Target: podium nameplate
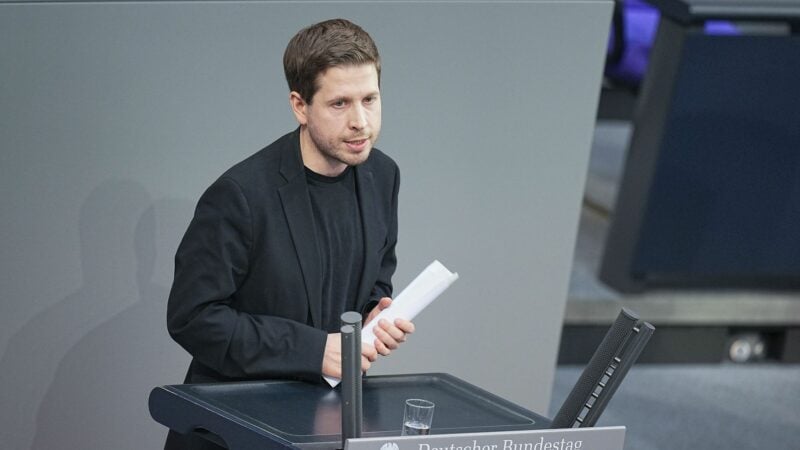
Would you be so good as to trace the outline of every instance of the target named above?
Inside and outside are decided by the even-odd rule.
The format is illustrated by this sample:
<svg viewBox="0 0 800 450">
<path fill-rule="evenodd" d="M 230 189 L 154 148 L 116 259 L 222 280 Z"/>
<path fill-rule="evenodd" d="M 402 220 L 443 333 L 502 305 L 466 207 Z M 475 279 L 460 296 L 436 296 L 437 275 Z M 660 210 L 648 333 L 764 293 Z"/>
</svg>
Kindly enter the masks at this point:
<svg viewBox="0 0 800 450">
<path fill-rule="evenodd" d="M 625 427 L 606 427 L 559 429 L 501 432 L 450 434 L 419 436 L 406 436 L 348 439 L 344 450 L 623 450 Z"/>
</svg>

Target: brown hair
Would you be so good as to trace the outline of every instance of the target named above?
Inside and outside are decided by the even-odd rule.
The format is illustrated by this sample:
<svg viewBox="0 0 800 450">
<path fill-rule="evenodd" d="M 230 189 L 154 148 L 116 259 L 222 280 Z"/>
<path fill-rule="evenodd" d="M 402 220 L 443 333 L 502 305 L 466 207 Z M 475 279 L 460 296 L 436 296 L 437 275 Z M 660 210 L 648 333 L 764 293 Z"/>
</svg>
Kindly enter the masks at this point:
<svg viewBox="0 0 800 450">
<path fill-rule="evenodd" d="M 309 104 L 318 88 L 316 81 L 319 74 L 334 66 L 372 64 L 376 67 L 379 84 L 381 67 L 379 54 L 376 46 L 369 34 L 357 25 L 345 19 L 332 19 L 312 25 L 301 30 L 289 41 L 283 59 L 285 76 L 290 90 L 298 92 L 305 102 Z"/>
</svg>

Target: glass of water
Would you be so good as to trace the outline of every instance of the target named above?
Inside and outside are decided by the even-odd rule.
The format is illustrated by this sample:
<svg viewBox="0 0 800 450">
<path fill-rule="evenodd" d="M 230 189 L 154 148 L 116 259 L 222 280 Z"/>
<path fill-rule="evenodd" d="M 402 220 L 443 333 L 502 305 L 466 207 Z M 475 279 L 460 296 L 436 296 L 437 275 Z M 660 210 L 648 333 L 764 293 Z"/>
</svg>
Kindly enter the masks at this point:
<svg viewBox="0 0 800 450">
<path fill-rule="evenodd" d="M 428 435 L 431 427 L 435 403 L 421 399 L 406 399 L 405 404 L 402 434 L 403 436 Z"/>
</svg>

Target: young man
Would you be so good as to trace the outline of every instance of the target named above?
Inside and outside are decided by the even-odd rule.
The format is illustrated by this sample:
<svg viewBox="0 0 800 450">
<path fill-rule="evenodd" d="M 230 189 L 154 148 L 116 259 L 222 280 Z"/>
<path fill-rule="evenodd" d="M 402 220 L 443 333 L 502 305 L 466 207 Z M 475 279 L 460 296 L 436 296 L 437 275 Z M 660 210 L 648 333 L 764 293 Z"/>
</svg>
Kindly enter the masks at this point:
<svg viewBox="0 0 800 450">
<path fill-rule="evenodd" d="M 396 267 L 397 215 L 399 172 L 394 161 L 374 147 L 381 125 L 380 58 L 374 42 L 364 30 L 347 20 L 335 19 L 308 26 L 292 38 L 284 54 L 284 68 L 290 91 L 289 103 L 300 126 L 226 172 L 201 196 L 194 216 L 176 254 L 174 280 L 168 304 L 168 328 L 171 336 L 193 356 L 185 382 L 190 383 L 272 378 L 285 378 L 321 382 L 322 375 L 341 377 L 339 315 L 348 310 L 360 311 L 367 322 L 391 304 L 391 278 Z M 411 321 L 379 322 L 375 342 L 363 344 L 362 367 L 366 370 L 378 355 L 388 355 L 415 329 Z M 170 432 L 166 446 L 167 450 L 220 448 L 202 439 Z"/>
</svg>

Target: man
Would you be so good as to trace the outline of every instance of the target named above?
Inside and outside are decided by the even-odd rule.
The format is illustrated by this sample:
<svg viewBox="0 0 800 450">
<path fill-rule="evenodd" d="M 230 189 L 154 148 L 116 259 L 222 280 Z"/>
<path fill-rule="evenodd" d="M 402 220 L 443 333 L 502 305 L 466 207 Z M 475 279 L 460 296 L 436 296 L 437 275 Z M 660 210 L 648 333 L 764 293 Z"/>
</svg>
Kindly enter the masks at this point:
<svg viewBox="0 0 800 450">
<path fill-rule="evenodd" d="M 286 378 L 320 382 L 323 375 L 341 377 L 339 315 L 348 310 L 360 311 L 366 323 L 391 304 L 392 276 L 396 266 L 398 169 L 391 159 L 374 147 L 381 127 L 380 58 L 374 42 L 364 30 L 349 21 L 338 19 L 315 24 L 298 32 L 289 43 L 284 55 L 284 69 L 290 90 L 289 103 L 300 127 L 225 172 L 200 198 L 192 221 L 175 256 L 175 277 L 168 304 L 168 328 L 171 336 L 193 356 L 185 382 L 190 383 L 272 378 Z M 403 320 L 383 321 L 376 326 L 376 342 L 363 344 L 362 367 L 367 370 L 378 355 L 388 355 L 414 331 L 413 323 Z M 166 449 L 220 449 L 203 439 L 170 432 Z"/>
</svg>

